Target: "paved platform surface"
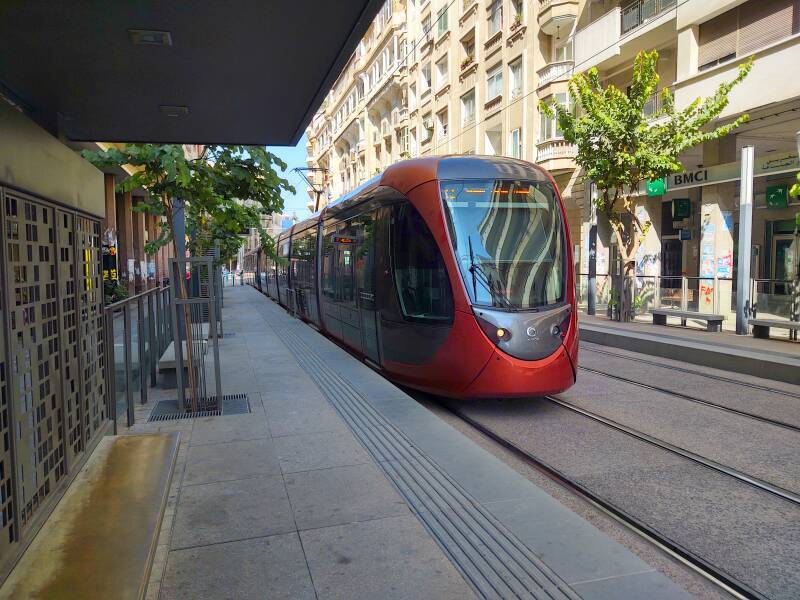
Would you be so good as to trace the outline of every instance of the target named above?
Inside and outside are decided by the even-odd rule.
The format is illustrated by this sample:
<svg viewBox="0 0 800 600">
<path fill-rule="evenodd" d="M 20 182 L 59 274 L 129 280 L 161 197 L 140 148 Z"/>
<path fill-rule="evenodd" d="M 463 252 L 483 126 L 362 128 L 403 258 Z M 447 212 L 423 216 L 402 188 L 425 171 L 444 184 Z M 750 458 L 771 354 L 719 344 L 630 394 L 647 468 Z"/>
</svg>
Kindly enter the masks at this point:
<svg viewBox="0 0 800 600">
<path fill-rule="evenodd" d="M 622 323 L 597 316 L 589 316 L 581 312 L 579 318 L 581 340 L 594 343 L 744 374 L 800 385 L 800 342 L 783 339 L 760 339 L 749 336 L 740 336 L 728 331 L 710 332 L 678 326 L 663 326 L 640 322 Z"/>
<path fill-rule="evenodd" d="M 223 313 L 226 335 L 220 345 L 224 394 L 247 393 L 253 411 L 247 414 L 153 423 L 144 422 L 155 400 L 175 397 L 166 390 L 152 390 L 150 405 L 138 407 L 136 431 L 178 431 L 182 441 L 147 594 L 148 598 L 472 598 L 687 598 L 673 582 L 575 514 L 309 326 L 294 319 L 252 287 L 226 288 Z"/>
<path fill-rule="evenodd" d="M 103 438 L 1 588 L 0 597 L 9 599 L 98 598 L 137 599 L 142 597 L 148 582 L 147 575 L 154 550 L 176 457 L 178 438 L 175 434 L 135 435 Z"/>
</svg>

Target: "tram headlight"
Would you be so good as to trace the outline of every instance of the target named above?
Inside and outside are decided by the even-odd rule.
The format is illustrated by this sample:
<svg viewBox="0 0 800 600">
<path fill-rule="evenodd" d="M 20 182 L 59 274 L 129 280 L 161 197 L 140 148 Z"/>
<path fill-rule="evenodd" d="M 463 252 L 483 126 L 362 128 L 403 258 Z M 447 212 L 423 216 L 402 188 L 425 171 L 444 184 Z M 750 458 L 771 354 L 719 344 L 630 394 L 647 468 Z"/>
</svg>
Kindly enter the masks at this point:
<svg viewBox="0 0 800 600">
<path fill-rule="evenodd" d="M 476 316 L 476 320 L 483 331 L 495 344 L 499 344 L 502 341 L 507 341 L 511 339 L 512 335 L 511 331 L 506 328 L 500 327 L 485 320 L 480 317 Z"/>
</svg>

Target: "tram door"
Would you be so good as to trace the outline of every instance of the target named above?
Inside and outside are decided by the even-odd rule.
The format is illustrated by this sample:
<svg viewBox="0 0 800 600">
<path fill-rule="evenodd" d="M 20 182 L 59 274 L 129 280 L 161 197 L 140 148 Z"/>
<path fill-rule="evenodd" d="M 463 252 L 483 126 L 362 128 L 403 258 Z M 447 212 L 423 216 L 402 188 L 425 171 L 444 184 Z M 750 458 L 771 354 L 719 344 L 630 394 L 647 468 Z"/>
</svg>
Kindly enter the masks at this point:
<svg viewBox="0 0 800 600">
<path fill-rule="evenodd" d="M 354 224 L 357 230 L 356 271 L 357 302 L 359 307 L 361 326 L 361 341 L 363 354 L 375 363 L 380 365 L 380 355 L 379 355 L 375 285 L 375 233 L 378 223 L 375 213 L 366 213 L 359 216 Z"/>
<path fill-rule="evenodd" d="M 359 234 L 357 225 L 358 217 L 339 224 L 334 239 L 334 244 L 336 256 L 336 268 L 335 291 L 336 302 L 339 306 L 339 310 L 342 339 L 346 344 L 357 351 L 361 351 L 361 335 L 360 316 L 357 304 L 356 287 L 356 264 L 358 260 Z"/>
</svg>

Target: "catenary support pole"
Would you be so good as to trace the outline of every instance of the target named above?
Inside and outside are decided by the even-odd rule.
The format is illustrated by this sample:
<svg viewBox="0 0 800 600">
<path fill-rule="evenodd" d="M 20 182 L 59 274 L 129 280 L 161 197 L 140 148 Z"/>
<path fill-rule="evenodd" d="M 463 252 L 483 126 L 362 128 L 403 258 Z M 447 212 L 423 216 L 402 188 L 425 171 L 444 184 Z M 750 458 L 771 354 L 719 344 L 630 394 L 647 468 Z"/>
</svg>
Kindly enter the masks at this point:
<svg viewBox="0 0 800 600">
<path fill-rule="evenodd" d="M 736 311 L 736 333 L 740 335 L 747 335 L 749 331 L 748 320 L 750 312 L 750 300 L 752 240 L 753 192 L 754 157 L 754 146 L 748 145 L 741 149 L 741 174 L 739 220 L 737 278 Z"/>
<path fill-rule="evenodd" d="M 597 266 L 597 228 L 596 207 L 594 199 L 594 184 L 590 182 L 586 188 L 590 210 L 590 223 L 588 245 L 588 271 L 587 294 L 587 315 L 596 315 L 596 288 Z"/>
</svg>

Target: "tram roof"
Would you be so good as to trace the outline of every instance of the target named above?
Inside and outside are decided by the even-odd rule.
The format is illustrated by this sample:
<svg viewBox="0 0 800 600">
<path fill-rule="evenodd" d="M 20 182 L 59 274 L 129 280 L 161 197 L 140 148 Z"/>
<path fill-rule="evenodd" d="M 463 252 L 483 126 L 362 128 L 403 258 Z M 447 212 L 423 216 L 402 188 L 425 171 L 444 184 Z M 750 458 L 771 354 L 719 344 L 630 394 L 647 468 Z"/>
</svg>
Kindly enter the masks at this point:
<svg viewBox="0 0 800 600">
<path fill-rule="evenodd" d="M 532 163 L 517 159 L 499 156 L 471 155 L 442 155 L 404 160 L 390 166 L 385 170 L 327 205 L 307 218 L 279 235 L 279 239 L 284 239 L 293 232 L 305 230 L 313 223 L 317 222 L 329 212 L 346 208 L 349 204 L 359 202 L 364 195 L 379 187 L 390 187 L 405 194 L 415 187 L 436 179 L 449 180 L 521 179 L 535 181 L 549 181 L 549 176 L 544 169 Z"/>
</svg>

